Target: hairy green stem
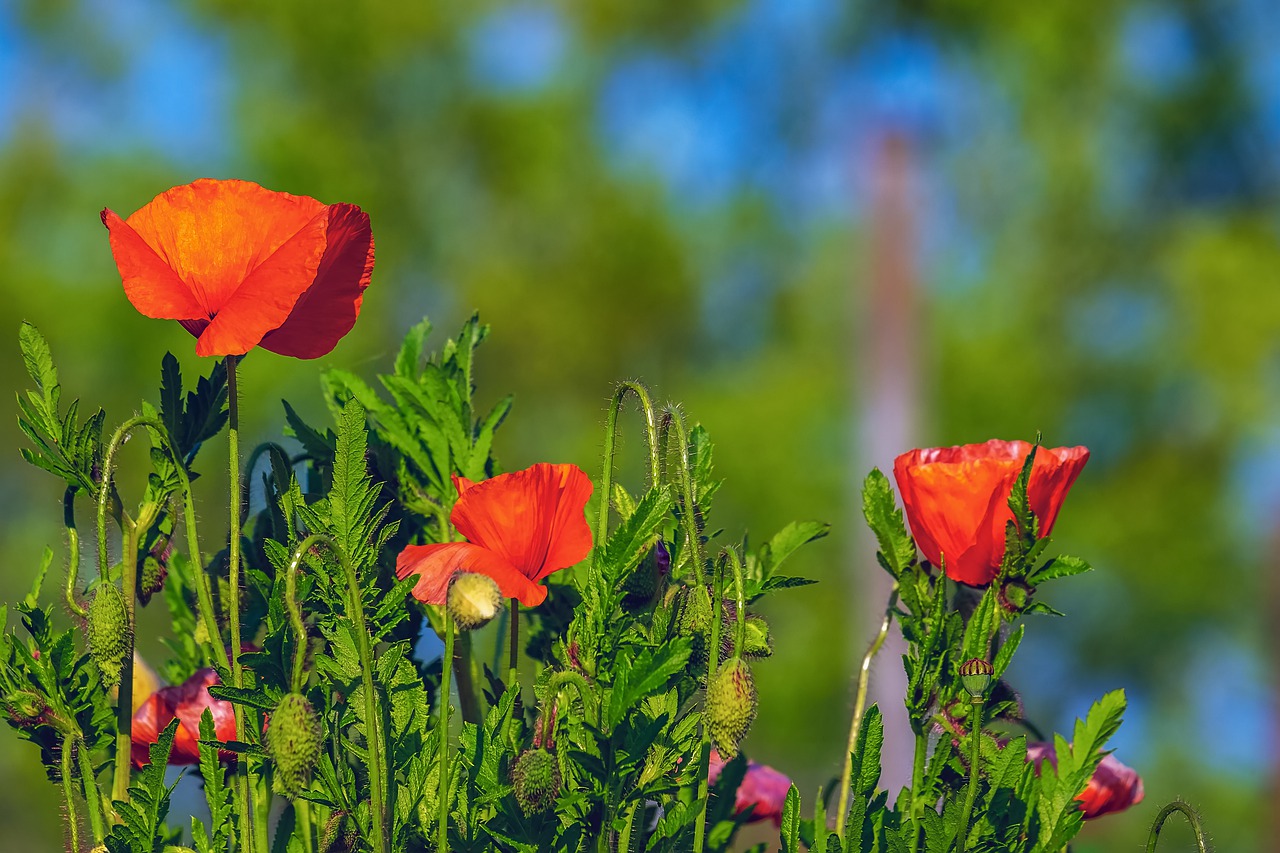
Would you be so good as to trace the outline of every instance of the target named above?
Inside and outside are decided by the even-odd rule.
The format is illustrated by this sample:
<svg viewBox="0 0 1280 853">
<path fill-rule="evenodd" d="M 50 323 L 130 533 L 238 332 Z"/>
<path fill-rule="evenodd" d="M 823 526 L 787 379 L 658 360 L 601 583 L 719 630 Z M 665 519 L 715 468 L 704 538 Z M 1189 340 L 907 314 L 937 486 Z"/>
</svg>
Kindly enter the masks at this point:
<svg viewBox="0 0 1280 853">
<path fill-rule="evenodd" d="M 695 823 L 694 853 L 703 853 L 705 840 L 707 817 L 709 783 L 708 778 L 711 747 L 709 733 L 706 723 L 706 710 L 704 697 L 700 730 L 700 747 L 698 781 L 698 800 L 701 804 Z M 723 616 L 722 573 L 725 560 L 718 560 L 711 591 L 713 608 L 709 640 L 707 646 L 707 666 L 706 687 L 710 686 L 717 673 L 720 662 L 720 628 Z M 687 472 L 687 463 L 684 468 Z"/>
<path fill-rule="evenodd" d="M 314 841 L 312 834 L 311 803 L 300 797 L 293 801 L 296 820 L 295 834 L 301 837 L 304 853 L 314 853 Z"/>
<path fill-rule="evenodd" d="M 650 459 L 651 483 L 656 484 L 661 481 L 661 465 L 654 409 L 647 388 L 638 382 L 624 381 L 619 384 L 613 396 L 607 415 L 603 466 L 595 540 L 596 547 L 602 547 L 608 536 L 608 520 L 612 495 L 612 483 L 618 418 L 623 402 L 628 394 L 634 394 L 640 402 L 645 419 Z M 594 578 L 598 568 L 594 559 L 590 563 L 589 570 Z"/>
<path fill-rule="evenodd" d="M 239 452 L 239 430 L 237 372 L 238 356 L 228 354 L 225 358 L 227 373 L 228 397 L 228 451 L 230 486 L 229 534 L 228 549 L 228 599 L 223 606 L 229 621 L 231 647 L 229 659 L 233 687 L 240 689 L 244 686 L 243 669 L 239 659 L 242 643 L 240 616 L 240 582 L 241 478 Z M 254 815 L 256 795 L 255 776 L 249 758 L 245 756 L 236 762 L 236 785 L 241 808 L 239 819 L 241 835 L 241 846 L 244 851 L 260 851 L 265 839 L 256 839 Z M 247 733 L 243 707 L 238 703 L 232 705 L 237 735 L 243 738 Z"/>
<path fill-rule="evenodd" d="M 284 447 L 277 443 L 268 441 L 257 444 L 247 457 L 247 463 L 242 467 L 245 475 L 241 493 L 241 525 L 245 522 L 249 509 L 252 484 L 252 473 L 262 455 L 269 454 L 282 460 L 287 467 L 292 464 L 292 460 Z"/>
<path fill-rule="evenodd" d="M 734 641 L 734 657 L 741 657 L 745 645 L 746 627 L 746 609 L 744 567 L 741 559 L 734 548 L 725 549 L 733 575 L 735 599 L 736 623 Z"/>
<path fill-rule="evenodd" d="M 856 746 L 866 702 L 868 691 L 870 665 L 886 641 L 899 593 L 898 585 L 896 580 L 892 587 L 880 629 L 868 648 L 862 660 L 858 676 L 857 687 L 846 753 L 837 811 L 836 833 L 843 843 L 845 835 L 845 824 L 850 806 L 850 796 L 853 755 Z"/>
<path fill-rule="evenodd" d="M 290 684 L 292 693 L 300 693 L 303 685 L 303 672 L 308 642 L 308 637 L 302 612 L 297 600 L 297 577 L 302 565 L 303 559 L 314 537 L 307 537 L 295 550 L 286 573 L 286 585 L 285 602 L 295 639 L 295 647 L 292 664 Z"/>
<path fill-rule="evenodd" d="M 971 697 L 970 756 L 968 787 L 959 826 L 959 853 L 965 853 L 970 829 L 970 820 L 976 797 L 980 772 L 982 719 L 985 697 L 981 695 Z"/>
<path fill-rule="evenodd" d="M 80 557 L 79 537 L 75 522 L 74 507 L 75 489 L 69 487 L 64 493 L 64 520 L 68 541 L 68 563 L 65 590 L 65 600 L 70 612 L 83 619 L 87 617 L 87 611 L 78 599 L 78 577 Z"/>
<path fill-rule="evenodd" d="M 689 446 L 688 433 L 683 414 L 677 407 L 669 406 L 664 409 L 664 417 L 675 431 L 679 449 L 679 473 L 683 506 L 681 514 L 685 526 L 687 545 L 695 578 L 701 587 L 706 584 L 701 537 L 696 518 L 696 505 L 694 495 L 693 477 L 688 457 Z"/>
<path fill-rule="evenodd" d="M 1154 820 L 1145 849 L 1147 853 L 1154 853 L 1158 842 L 1158 838 L 1166 820 L 1176 812 L 1181 813 L 1189 822 L 1194 834 L 1198 851 L 1202 853 L 1208 853 L 1209 848 L 1200 816 L 1189 804 L 1181 801 L 1173 801 L 1163 807 Z"/>
<path fill-rule="evenodd" d="M 78 816 L 77 816 L 73 778 L 73 762 L 75 747 L 73 739 L 69 737 L 63 737 L 61 749 L 61 778 L 66 811 L 66 816 L 68 831 L 69 849 L 77 853 L 80 849 Z"/>
<path fill-rule="evenodd" d="M 519 695 L 518 686 L 519 625 L 519 601 L 513 597 L 509 602 L 509 644 L 508 649 L 509 653 L 508 666 L 508 686 L 515 685 L 517 689 L 517 699 Z"/>
<path fill-rule="evenodd" d="M 105 836 L 105 825 L 110 816 L 105 813 L 100 791 L 93 771 L 92 762 L 82 736 L 76 736 L 76 756 L 79 764 L 80 778 L 89 816 L 90 828 L 95 844 L 100 844 Z"/>
<path fill-rule="evenodd" d="M 913 828 L 911 850 L 916 851 L 920 847 L 923 825 L 921 819 L 922 805 L 921 792 L 927 755 L 927 738 L 923 732 L 917 732 L 915 736 L 915 743 L 912 774 L 911 791 L 912 795 L 910 821 Z"/>
<path fill-rule="evenodd" d="M 128 802 L 131 765 L 131 755 L 133 672 L 134 659 L 133 648 L 136 620 L 137 558 L 138 538 L 141 530 L 150 525 L 154 517 L 154 507 L 148 504 L 140 514 L 137 522 L 127 526 L 122 551 L 122 592 L 126 607 L 128 647 L 122 664 L 117 697 L 117 738 L 113 784 L 113 799 Z"/>
<path fill-rule="evenodd" d="M 439 776 L 437 849 L 441 853 L 447 853 L 448 847 L 447 831 L 448 825 L 449 777 L 449 733 L 448 728 L 450 697 L 450 674 L 452 667 L 447 664 L 453 657 L 455 628 L 451 614 L 447 606 L 444 610 L 445 618 L 445 645 L 439 701 L 440 705 L 440 744 L 438 756 Z"/>
</svg>

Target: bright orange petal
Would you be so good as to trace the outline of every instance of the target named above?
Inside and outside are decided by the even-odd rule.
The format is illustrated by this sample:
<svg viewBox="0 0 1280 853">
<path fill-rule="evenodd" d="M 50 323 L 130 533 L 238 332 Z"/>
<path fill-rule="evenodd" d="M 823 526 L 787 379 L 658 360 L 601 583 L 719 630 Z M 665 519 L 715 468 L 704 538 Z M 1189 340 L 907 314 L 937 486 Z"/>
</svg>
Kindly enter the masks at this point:
<svg viewBox="0 0 1280 853">
<path fill-rule="evenodd" d="M 1049 535 L 1066 495 L 1089 458 L 1089 450 L 1082 446 L 1058 448 L 1040 448 L 1037 453 L 1028 487 L 1028 497 L 1032 509 L 1039 519 L 1041 537 Z"/>
<path fill-rule="evenodd" d="M 207 318 L 210 312 L 193 291 L 137 232 L 114 212 L 104 208 L 100 217 L 108 230 L 112 252 L 121 275 L 126 296 L 137 310 L 145 316 L 160 319 L 193 320 Z"/>
<path fill-rule="evenodd" d="M 521 604 L 532 607 L 541 604 L 547 593 L 546 588 L 531 581 L 498 554 L 479 546 L 464 542 L 408 546 L 398 555 L 396 574 L 401 580 L 412 574 L 419 574 L 419 580 L 412 591 L 414 597 L 426 603 L 441 605 L 445 603 L 450 579 L 458 572 L 465 571 L 482 573 L 494 579 L 504 597 L 518 599 Z"/>
<path fill-rule="evenodd" d="M 593 487 L 587 475 L 574 465 L 539 463 L 525 470 L 501 475 L 473 485 L 460 495 L 451 516 L 454 526 L 472 542 L 496 552 L 529 579 L 540 580 L 553 572 L 575 564 L 590 552 L 591 534 L 582 511 Z"/>
<path fill-rule="evenodd" d="M 329 206 L 325 250 L 313 283 L 299 299 L 284 323 L 262 339 L 261 346 L 274 352 L 299 358 L 317 358 L 330 352 L 341 338 L 351 330 L 359 314 L 364 290 L 370 281 L 374 263 L 374 245 L 368 216 L 355 205 L 338 204 Z"/>
</svg>

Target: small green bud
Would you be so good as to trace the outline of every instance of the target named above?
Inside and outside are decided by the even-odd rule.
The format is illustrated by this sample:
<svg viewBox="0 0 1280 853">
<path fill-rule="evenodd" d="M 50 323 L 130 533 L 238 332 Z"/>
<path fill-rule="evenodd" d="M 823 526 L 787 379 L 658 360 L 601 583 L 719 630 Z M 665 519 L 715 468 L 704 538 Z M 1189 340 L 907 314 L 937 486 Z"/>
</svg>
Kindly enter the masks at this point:
<svg viewBox="0 0 1280 853">
<path fill-rule="evenodd" d="M 90 656 L 102 674 L 104 685 L 111 689 L 119 683 L 123 663 L 132 653 L 133 637 L 129 627 L 127 610 L 123 595 L 115 583 L 101 583 L 96 589 L 88 611 L 87 628 Z"/>
<path fill-rule="evenodd" d="M 162 589 L 167 575 L 167 567 L 154 556 L 148 555 L 141 564 L 138 581 L 137 597 L 144 606 L 148 604 L 152 596 Z"/>
<path fill-rule="evenodd" d="M 713 616 L 713 612 L 709 593 L 706 587 L 700 585 L 687 588 L 682 597 L 677 625 L 678 634 L 692 638 L 692 648 L 690 656 L 690 665 L 696 669 L 706 668 L 708 636 Z"/>
<path fill-rule="evenodd" d="M 963 685 L 973 698 L 980 698 L 986 695 L 993 673 L 993 667 L 988 661 L 978 658 L 974 658 L 963 663 L 957 668 Z"/>
<path fill-rule="evenodd" d="M 526 817 L 546 811 L 554 805 L 561 788 L 562 778 L 557 759 L 551 751 L 540 747 L 524 751 L 517 759 L 511 770 L 511 778 L 516 798 Z"/>
<path fill-rule="evenodd" d="M 998 602 L 1003 609 L 1010 613 L 1020 613 L 1026 608 L 1036 589 L 1018 580 L 1010 580 L 1002 585 L 997 596 Z"/>
<path fill-rule="evenodd" d="M 293 800 L 309 783 L 311 773 L 321 756 L 324 732 L 310 702 L 299 693 L 289 693 L 282 698 L 271 716 L 265 738 L 268 751 L 275 765 L 275 784 L 280 793 Z"/>
<path fill-rule="evenodd" d="M 21 690 L 7 696 L 4 702 L 4 706 L 11 722 L 15 727 L 28 728 L 36 725 L 43 721 L 44 715 L 49 709 L 44 697 L 31 691 Z"/>
<path fill-rule="evenodd" d="M 724 664 L 708 686 L 705 696 L 705 723 L 709 734 L 719 753 L 727 762 L 737 754 L 739 745 L 748 732 L 755 717 L 757 708 L 757 695 L 752 673 L 746 662 L 742 658 L 732 657 Z"/>
<path fill-rule="evenodd" d="M 462 572 L 454 576 L 450 583 L 447 595 L 446 606 L 456 628 L 461 631 L 470 631 L 484 626 L 500 612 L 504 599 L 495 581 L 487 575 L 471 572 Z"/>
<path fill-rule="evenodd" d="M 754 659 L 769 657 L 773 653 L 771 636 L 767 622 L 761 617 L 757 615 L 748 615 L 746 619 L 745 640 L 743 650 L 744 656 Z"/>
</svg>

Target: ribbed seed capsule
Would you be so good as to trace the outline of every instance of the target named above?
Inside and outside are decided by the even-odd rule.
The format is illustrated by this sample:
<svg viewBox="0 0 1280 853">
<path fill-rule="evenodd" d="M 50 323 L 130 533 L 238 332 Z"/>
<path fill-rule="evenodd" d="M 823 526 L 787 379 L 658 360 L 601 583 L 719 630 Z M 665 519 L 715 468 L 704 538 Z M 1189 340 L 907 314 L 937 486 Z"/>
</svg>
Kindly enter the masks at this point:
<svg viewBox="0 0 1280 853">
<path fill-rule="evenodd" d="M 323 744 L 323 729 L 309 701 L 299 693 L 289 693 L 282 698 L 271 716 L 265 737 L 268 751 L 275 765 L 275 784 L 281 794 L 290 799 L 294 798 L 309 784 L 311 773 L 320 758 Z"/>
<path fill-rule="evenodd" d="M 719 753 L 726 761 L 737 755 L 739 745 L 748 732 L 756 714 L 757 706 L 757 694 L 751 669 L 742 658 L 732 657 L 722 666 L 707 688 L 705 699 L 705 723 L 708 732 Z"/>
<path fill-rule="evenodd" d="M 114 583 L 104 583 L 97 586 L 88 611 L 87 627 L 90 656 L 101 672 L 104 685 L 111 689 L 119 683 L 123 662 L 132 653 L 133 639 L 128 623 L 128 615 L 123 595 Z"/>
<path fill-rule="evenodd" d="M 523 812 L 529 817 L 547 810 L 554 805 L 561 788 L 562 779 L 556 756 L 546 748 L 528 749 L 518 757 L 511 771 L 511 776 L 516 798 Z"/>
</svg>

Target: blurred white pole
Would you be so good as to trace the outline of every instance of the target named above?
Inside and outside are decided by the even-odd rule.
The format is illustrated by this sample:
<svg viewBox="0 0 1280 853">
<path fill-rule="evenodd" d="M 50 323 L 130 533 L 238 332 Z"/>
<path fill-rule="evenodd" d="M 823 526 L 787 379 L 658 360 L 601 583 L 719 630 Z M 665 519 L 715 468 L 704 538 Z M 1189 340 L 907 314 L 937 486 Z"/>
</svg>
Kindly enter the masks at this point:
<svg viewBox="0 0 1280 853">
<path fill-rule="evenodd" d="M 875 543 L 861 516 L 860 483 L 872 467 L 879 467 L 892 481 L 892 462 L 897 455 L 916 446 L 919 432 L 919 367 L 915 352 L 926 336 L 919 315 L 916 290 L 916 240 L 914 207 L 917 191 L 911 142 L 905 135 L 891 131 L 883 134 L 873 145 L 869 185 L 871 197 L 867 268 L 857 273 L 854 326 L 858 330 L 856 410 L 860 417 L 854 454 L 854 482 L 858 488 L 855 523 L 861 532 L 853 565 L 856 603 L 864 630 L 855 647 L 855 660 L 859 662 L 873 633 L 880 625 L 892 581 L 874 559 Z M 878 703 L 884 717 L 885 735 L 881 788 L 888 790 L 891 803 L 901 788 L 910 783 L 913 741 L 904 705 L 906 681 L 901 662 L 906 647 L 896 623 L 871 669 L 868 701 Z"/>
</svg>

